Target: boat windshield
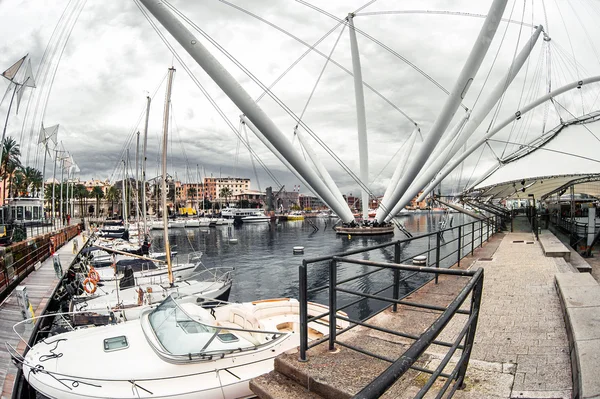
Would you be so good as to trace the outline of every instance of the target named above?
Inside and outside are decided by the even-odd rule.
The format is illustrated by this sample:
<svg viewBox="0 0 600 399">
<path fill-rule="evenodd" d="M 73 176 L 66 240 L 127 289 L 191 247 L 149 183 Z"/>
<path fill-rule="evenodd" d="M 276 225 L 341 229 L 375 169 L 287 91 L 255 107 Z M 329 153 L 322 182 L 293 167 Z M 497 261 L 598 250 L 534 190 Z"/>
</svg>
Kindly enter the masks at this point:
<svg viewBox="0 0 600 399">
<path fill-rule="evenodd" d="M 205 352 L 216 333 L 218 329 L 210 325 L 214 320 L 208 311 L 197 305 L 192 303 L 185 303 L 181 306 L 174 300 L 173 296 L 169 296 L 148 316 L 150 324 L 157 338 L 165 350 L 174 355 L 182 355 L 197 354 Z"/>
</svg>

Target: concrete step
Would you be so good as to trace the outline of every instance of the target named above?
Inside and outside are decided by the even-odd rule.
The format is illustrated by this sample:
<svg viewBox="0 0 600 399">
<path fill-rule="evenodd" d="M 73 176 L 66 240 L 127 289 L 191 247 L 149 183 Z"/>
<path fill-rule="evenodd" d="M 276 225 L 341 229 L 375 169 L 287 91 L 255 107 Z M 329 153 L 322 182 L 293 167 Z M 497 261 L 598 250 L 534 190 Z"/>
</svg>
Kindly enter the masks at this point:
<svg viewBox="0 0 600 399">
<path fill-rule="evenodd" d="M 571 256 L 571 252 L 568 247 L 563 244 L 555 235 L 548 230 L 543 230 L 539 235 L 539 241 L 542 248 L 546 257 L 560 257 L 564 258 L 569 263 Z"/>
<path fill-rule="evenodd" d="M 308 391 L 306 387 L 302 386 L 293 380 L 276 371 L 272 371 L 250 381 L 250 390 L 261 399 L 324 399 L 316 393 Z"/>
</svg>

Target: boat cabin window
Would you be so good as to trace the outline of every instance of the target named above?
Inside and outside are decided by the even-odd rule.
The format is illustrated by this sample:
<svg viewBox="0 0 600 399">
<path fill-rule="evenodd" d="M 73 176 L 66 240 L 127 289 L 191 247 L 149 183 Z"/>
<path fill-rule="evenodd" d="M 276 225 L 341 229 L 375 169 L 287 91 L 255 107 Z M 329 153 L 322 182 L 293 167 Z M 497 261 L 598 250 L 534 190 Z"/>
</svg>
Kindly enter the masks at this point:
<svg viewBox="0 0 600 399">
<path fill-rule="evenodd" d="M 153 330 L 155 335 L 165 350 L 174 355 L 180 355 L 197 354 L 203 352 L 216 333 L 218 329 L 210 325 L 214 320 L 208 311 L 194 304 L 187 304 L 187 312 L 175 302 L 171 295 L 160 304 L 149 316 L 149 322 Z"/>
<path fill-rule="evenodd" d="M 104 350 L 108 352 L 122 349 L 126 349 L 128 346 L 128 342 L 126 336 L 116 336 L 118 337 L 113 337 L 105 339 L 104 342 Z"/>
</svg>

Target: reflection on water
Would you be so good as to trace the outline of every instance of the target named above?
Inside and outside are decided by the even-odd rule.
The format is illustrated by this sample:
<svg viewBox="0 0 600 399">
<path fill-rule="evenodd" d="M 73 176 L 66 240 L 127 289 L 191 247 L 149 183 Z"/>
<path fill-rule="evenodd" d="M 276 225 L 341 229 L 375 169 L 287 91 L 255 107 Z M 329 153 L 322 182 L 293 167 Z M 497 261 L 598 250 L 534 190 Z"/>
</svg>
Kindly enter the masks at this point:
<svg viewBox="0 0 600 399">
<path fill-rule="evenodd" d="M 328 219 L 312 219 L 319 228 L 316 232 L 307 221 L 297 221 L 249 224 L 235 227 L 231 234 L 238 240 L 236 244 L 229 243 L 227 225 L 210 228 L 170 229 L 169 234 L 170 242 L 182 257 L 193 250 L 204 251 L 203 263 L 208 267 L 229 266 L 236 267 L 230 301 L 249 301 L 261 298 L 288 297 L 298 298 L 298 267 L 303 259 L 339 253 L 406 238 L 401 232 L 396 231 L 394 236 L 380 236 L 376 237 L 337 235 L 333 229 L 333 221 Z M 421 213 L 399 219 L 410 232 L 415 236 L 438 229 L 443 214 Z M 385 270 L 345 284 L 344 288 L 372 293 L 385 288 L 392 283 L 392 271 Z M 412 257 L 431 249 L 431 259 L 435 258 L 435 236 L 429 240 L 421 239 L 402 245 L 402 261 L 409 263 Z M 328 261 L 308 266 L 309 289 L 327 284 L 329 277 Z M 394 262 L 394 246 L 351 256 L 356 259 Z M 338 281 L 374 270 L 368 266 L 343 263 L 338 265 Z M 363 301 L 347 310 L 350 315 L 363 317 L 381 306 L 372 301 Z M 423 282 L 423 276 L 417 276 L 401 282 L 401 293 L 407 293 Z M 152 234 L 154 250 L 161 250 L 164 246 L 161 231 L 154 230 Z M 338 293 L 338 302 L 341 306 L 357 299 L 354 295 Z M 467 215 L 454 214 L 453 226 L 472 221 Z M 327 290 L 310 296 L 311 300 L 327 303 L 328 297 Z M 446 248 L 442 247 L 441 258 L 455 249 L 458 243 L 454 242 Z M 457 231 L 444 233 L 444 240 L 451 243 L 456 237 Z M 293 246 L 305 246 L 304 255 L 293 255 Z M 443 267 L 454 263 L 455 257 L 451 256 L 454 261 L 442 262 Z M 392 297 L 391 289 L 382 294 Z M 402 272 L 401 278 L 408 273 Z"/>
</svg>

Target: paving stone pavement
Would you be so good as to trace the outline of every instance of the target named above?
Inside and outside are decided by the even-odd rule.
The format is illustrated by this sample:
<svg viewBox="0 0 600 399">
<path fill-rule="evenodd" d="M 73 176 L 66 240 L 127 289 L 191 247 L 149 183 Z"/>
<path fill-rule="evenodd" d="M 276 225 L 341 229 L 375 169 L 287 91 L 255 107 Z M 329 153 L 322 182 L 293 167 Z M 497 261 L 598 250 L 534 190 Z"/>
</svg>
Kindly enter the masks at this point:
<svg viewBox="0 0 600 399">
<path fill-rule="evenodd" d="M 476 261 L 472 268 L 483 267 L 485 272 L 481 314 L 479 319 L 472 359 L 490 362 L 511 363 L 516 365 L 514 381 L 511 394 L 511 398 L 570 398 L 572 389 L 571 368 L 566 331 L 558 296 L 554 284 L 554 275 L 561 270 L 561 259 L 545 257 L 540 246 L 531 233 L 509 233 L 504 238 L 494 255 L 492 261 Z"/>
</svg>

